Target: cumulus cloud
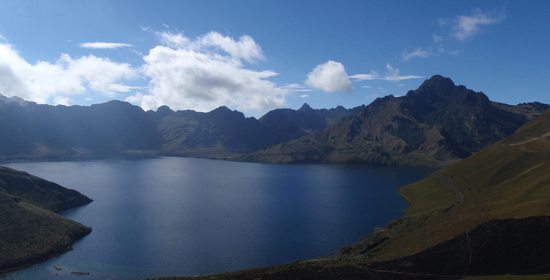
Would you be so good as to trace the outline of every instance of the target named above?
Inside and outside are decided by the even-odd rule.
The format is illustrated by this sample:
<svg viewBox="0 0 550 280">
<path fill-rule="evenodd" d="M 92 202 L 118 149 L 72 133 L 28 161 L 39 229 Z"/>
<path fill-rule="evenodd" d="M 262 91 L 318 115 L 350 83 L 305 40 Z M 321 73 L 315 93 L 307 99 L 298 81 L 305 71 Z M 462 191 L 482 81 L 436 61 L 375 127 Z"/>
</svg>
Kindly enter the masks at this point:
<svg viewBox="0 0 550 280">
<path fill-rule="evenodd" d="M 86 43 L 81 43 L 80 46 L 81 48 L 96 49 L 117 49 L 121 48 L 130 47 L 133 45 L 125 43 L 105 42 L 84 42 Z"/>
<path fill-rule="evenodd" d="M 273 71 L 259 71 L 250 69 L 245 66 L 245 62 L 249 62 L 263 57 L 260 47 L 248 36 L 243 36 L 238 40 L 214 32 L 192 39 L 178 33 L 158 33 L 162 44 L 152 48 L 144 58 L 143 73 L 149 80 L 149 93 L 140 93 L 130 96 L 126 100 L 132 103 L 140 105 L 144 109 L 155 109 L 163 105 L 167 105 L 175 109 L 191 109 L 201 111 L 208 111 L 223 105 L 242 110 L 262 110 L 282 106 L 288 90 L 278 86 L 269 79 L 278 75 Z"/>
<path fill-rule="evenodd" d="M 454 22 L 453 28 L 454 30 L 453 37 L 461 41 L 463 41 L 473 37 L 480 32 L 483 26 L 495 24 L 500 22 L 504 19 L 502 15 L 493 15 L 485 13 L 478 9 L 470 15 L 462 15 L 458 16 Z"/>
<path fill-rule="evenodd" d="M 429 57 L 433 55 L 433 52 L 421 48 L 417 48 L 417 49 L 410 51 L 405 51 L 402 53 L 402 57 L 404 61 L 408 61 L 414 58 L 425 58 Z"/>
<path fill-rule="evenodd" d="M 349 76 L 350 78 L 358 81 L 371 80 L 383 80 L 387 81 L 396 82 L 413 79 L 418 79 L 423 78 L 423 76 L 413 75 L 401 75 L 399 69 L 393 67 L 388 63 L 386 66 L 386 73 L 382 75 L 377 72 L 373 71 L 367 74 L 356 74 Z"/>
<path fill-rule="evenodd" d="M 309 73 L 307 77 L 306 84 L 311 87 L 317 89 L 327 92 L 347 92 L 351 91 L 352 87 L 351 82 L 346 72 L 343 64 L 331 60 L 317 66 Z"/>
<path fill-rule="evenodd" d="M 92 90 L 106 95 L 111 97 L 118 93 L 126 93 L 137 87 L 125 85 L 122 82 L 136 78 L 138 76 L 138 72 L 130 65 L 125 63 L 116 63 L 107 58 L 98 57 L 91 55 L 74 59 L 64 53 L 58 63 L 62 65 L 68 73 L 75 76 L 80 79 L 81 83 L 88 88 Z"/>
<path fill-rule="evenodd" d="M 40 103 L 68 104 L 71 96 L 91 91 L 95 91 L 109 95 L 125 91 L 123 82 L 136 76 L 136 71 L 128 64 L 114 62 L 106 58 L 101 58 L 91 55 L 77 58 L 73 58 L 66 54 L 62 54 L 58 60 L 52 63 L 43 61 L 39 61 L 33 64 L 28 62 L 18 54 L 10 44 L 0 44 L 0 93 L 9 96 L 16 96 Z"/>
</svg>

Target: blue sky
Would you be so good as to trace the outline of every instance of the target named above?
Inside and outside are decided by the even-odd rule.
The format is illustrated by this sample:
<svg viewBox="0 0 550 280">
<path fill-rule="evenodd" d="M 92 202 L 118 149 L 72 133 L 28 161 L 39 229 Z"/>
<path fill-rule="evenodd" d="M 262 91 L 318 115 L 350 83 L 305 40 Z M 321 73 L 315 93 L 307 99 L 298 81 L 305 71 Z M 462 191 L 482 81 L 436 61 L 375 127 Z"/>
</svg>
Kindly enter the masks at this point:
<svg viewBox="0 0 550 280">
<path fill-rule="evenodd" d="M 355 106 L 370 103 L 374 98 L 388 94 L 403 95 L 434 74 L 442 74 L 475 90 L 482 91 L 494 100 L 513 104 L 528 101 L 550 102 L 550 2 L 546 1 L 214 1 L 72 1 L 65 0 L 34 1 L 3 0 L 0 5 L 0 93 L 49 104 L 91 104 L 113 99 L 127 100 L 148 110 L 165 104 L 177 109 L 192 109 L 204 111 L 223 105 L 257 116 L 276 107 L 298 108 L 305 101 L 314 107 Z"/>
</svg>

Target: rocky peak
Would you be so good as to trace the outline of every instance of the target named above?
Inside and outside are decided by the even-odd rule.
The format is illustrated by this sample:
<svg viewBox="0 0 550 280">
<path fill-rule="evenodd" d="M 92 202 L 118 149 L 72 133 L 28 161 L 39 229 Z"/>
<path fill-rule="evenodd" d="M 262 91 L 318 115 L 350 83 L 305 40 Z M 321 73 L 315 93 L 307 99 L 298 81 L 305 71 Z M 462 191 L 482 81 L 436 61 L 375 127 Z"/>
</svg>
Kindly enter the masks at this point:
<svg viewBox="0 0 550 280">
<path fill-rule="evenodd" d="M 308 103 L 304 103 L 299 109 L 299 111 L 306 111 L 313 110 Z"/>
<path fill-rule="evenodd" d="M 446 91 L 455 87 L 456 87 L 455 83 L 449 78 L 441 76 L 442 75 L 434 75 L 429 79 L 425 80 L 419 88 L 419 90 L 443 91 Z"/>
</svg>

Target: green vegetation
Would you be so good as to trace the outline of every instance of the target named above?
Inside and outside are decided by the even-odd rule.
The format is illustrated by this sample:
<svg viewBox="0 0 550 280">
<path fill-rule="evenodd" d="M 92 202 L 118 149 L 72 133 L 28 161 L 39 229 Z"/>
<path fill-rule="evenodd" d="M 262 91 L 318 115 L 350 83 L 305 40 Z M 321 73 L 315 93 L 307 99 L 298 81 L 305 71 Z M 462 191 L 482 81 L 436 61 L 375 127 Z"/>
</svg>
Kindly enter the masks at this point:
<svg viewBox="0 0 550 280">
<path fill-rule="evenodd" d="M 0 273 L 30 265 L 42 261 L 70 250 L 74 242 L 91 232 L 91 229 L 73 221 L 64 218 L 52 211 L 60 211 L 89 203 L 91 200 L 78 192 L 64 188 L 56 184 L 25 173 L 0 166 Z"/>
</svg>

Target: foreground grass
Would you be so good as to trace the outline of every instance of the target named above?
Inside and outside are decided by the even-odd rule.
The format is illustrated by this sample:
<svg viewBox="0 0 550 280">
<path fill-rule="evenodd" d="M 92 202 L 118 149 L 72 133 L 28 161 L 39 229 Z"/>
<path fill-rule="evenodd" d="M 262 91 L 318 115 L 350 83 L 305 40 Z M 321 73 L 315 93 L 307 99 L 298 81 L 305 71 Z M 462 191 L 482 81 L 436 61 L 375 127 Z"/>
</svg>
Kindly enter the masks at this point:
<svg viewBox="0 0 550 280">
<path fill-rule="evenodd" d="M 546 274 L 544 275 L 508 275 L 486 276 L 477 276 L 462 278 L 465 280 L 546 280 L 550 279 L 550 274 Z"/>
</svg>

